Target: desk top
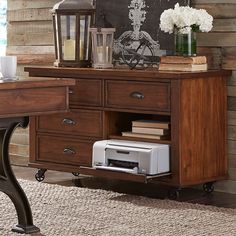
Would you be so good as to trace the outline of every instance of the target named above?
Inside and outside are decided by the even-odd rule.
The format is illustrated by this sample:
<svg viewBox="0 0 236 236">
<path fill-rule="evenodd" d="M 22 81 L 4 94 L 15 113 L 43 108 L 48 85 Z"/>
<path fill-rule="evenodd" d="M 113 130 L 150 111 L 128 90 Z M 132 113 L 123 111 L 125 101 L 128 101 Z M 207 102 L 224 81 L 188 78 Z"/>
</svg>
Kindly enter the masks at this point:
<svg viewBox="0 0 236 236">
<path fill-rule="evenodd" d="M 71 79 L 56 78 L 40 77 L 20 77 L 16 80 L 5 80 L 7 81 L 0 80 L 0 90 L 17 89 L 36 88 L 54 87 L 69 86 L 75 85 L 75 80 Z"/>
<path fill-rule="evenodd" d="M 48 114 L 60 112 L 64 112 L 68 111 L 69 105 L 69 86 L 75 85 L 75 80 L 71 79 L 44 78 L 36 77 L 38 78 L 28 77 L 22 77 L 15 81 L 0 81 L 0 118 L 14 117 L 31 116 L 44 114 Z"/>
<path fill-rule="evenodd" d="M 41 76 L 52 77 L 75 78 L 86 78 L 115 79 L 121 79 L 125 78 L 130 80 L 134 79 L 136 80 L 140 78 L 143 79 L 159 80 L 166 79 L 170 80 L 177 79 L 181 79 L 201 78 L 219 76 L 230 76 L 232 72 L 229 70 L 211 70 L 196 72 L 190 72 L 168 71 L 160 71 L 156 68 L 150 68 L 142 70 L 134 69 L 135 70 L 125 69 L 105 69 L 83 68 L 59 67 L 41 67 L 34 66 L 30 67 L 25 67 L 25 71 L 29 72 L 29 76 Z"/>
</svg>

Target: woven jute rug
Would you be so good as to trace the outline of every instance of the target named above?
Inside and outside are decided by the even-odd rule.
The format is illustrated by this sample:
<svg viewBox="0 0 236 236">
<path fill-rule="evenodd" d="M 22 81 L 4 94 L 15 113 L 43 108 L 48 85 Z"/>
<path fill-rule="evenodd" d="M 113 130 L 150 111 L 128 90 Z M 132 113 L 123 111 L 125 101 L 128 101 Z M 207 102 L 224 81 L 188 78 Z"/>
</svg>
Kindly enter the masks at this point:
<svg viewBox="0 0 236 236">
<path fill-rule="evenodd" d="M 41 230 L 41 234 L 47 236 L 160 236 L 203 236 L 215 235 L 236 236 L 236 210 L 184 203 L 174 201 L 153 199 L 149 198 L 117 193 L 109 191 L 74 187 L 62 187 L 62 186 L 19 180 L 28 197 L 31 204 L 34 217 L 34 222 Z M 14 207 L 6 195 L 0 192 L 0 236 L 11 235 L 19 235 L 10 231 L 11 227 L 17 223 L 17 219 Z"/>
</svg>

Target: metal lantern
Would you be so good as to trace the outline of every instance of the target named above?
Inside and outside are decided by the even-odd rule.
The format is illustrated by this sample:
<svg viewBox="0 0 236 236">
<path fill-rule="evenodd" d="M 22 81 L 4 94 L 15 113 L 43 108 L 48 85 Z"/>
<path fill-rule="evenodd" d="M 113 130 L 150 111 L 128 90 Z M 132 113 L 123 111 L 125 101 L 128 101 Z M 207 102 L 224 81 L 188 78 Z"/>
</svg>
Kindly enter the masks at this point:
<svg viewBox="0 0 236 236">
<path fill-rule="evenodd" d="M 91 66 L 91 39 L 89 29 L 94 23 L 95 15 L 95 8 L 92 0 L 64 0 L 54 5 L 53 10 L 52 9 L 53 19 L 54 34 L 55 44 L 56 60 L 54 64 L 55 66 L 64 67 L 62 66 L 75 67 L 87 67 Z"/>
<path fill-rule="evenodd" d="M 104 28 L 106 27 L 101 28 L 97 27 L 99 28 L 90 28 L 90 30 L 92 37 L 92 47 L 93 63 L 93 67 L 96 68 L 111 68 L 113 67 L 112 60 L 112 53 L 114 36 L 115 28 Z"/>
</svg>

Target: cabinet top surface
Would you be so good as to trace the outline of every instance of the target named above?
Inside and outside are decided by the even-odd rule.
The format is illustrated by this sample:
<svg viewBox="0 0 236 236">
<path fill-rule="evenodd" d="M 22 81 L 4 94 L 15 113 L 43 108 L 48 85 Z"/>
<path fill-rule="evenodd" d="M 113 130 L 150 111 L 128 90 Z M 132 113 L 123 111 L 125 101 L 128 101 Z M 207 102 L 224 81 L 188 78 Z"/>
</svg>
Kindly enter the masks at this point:
<svg viewBox="0 0 236 236">
<path fill-rule="evenodd" d="M 18 80 L 12 81 L 6 81 L 0 80 L 0 90 L 9 90 L 31 88 L 38 88 L 53 87 L 68 86 L 75 85 L 75 80 L 71 79 L 54 78 L 38 77 L 19 77 Z"/>
<path fill-rule="evenodd" d="M 57 67 L 25 67 L 25 71 L 29 72 L 29 76 L 42 76 L 59 77 L 64 76 L 62 77 L 83 78 L 118 78 L 122 77 L 131 78 L 141 78 L 164 79 L 182 79 L 197 78 L 201 78 L 215 76 L 231 76 L 231 70 L 212 70 L 197 72 L 184 72 L 172 71 L 168 72 L 164 71 L 159 71 L 156 69 L 135 70 L 123 69 L 105 69 L 83 68 Z"/>
</svg>

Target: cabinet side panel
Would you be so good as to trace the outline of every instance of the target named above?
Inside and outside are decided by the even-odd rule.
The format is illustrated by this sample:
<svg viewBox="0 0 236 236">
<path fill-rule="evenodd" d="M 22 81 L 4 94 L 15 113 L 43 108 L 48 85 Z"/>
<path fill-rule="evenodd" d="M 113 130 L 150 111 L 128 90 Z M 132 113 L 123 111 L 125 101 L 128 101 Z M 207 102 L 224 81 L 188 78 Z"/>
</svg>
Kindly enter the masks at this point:
<svg viewBox="0 0 236 236">
<path fill-rule="evenodd" d="M 37 151 L 36 148 L 36 119 L 38 118 L 34 117 L 30 117 L 29 130 L 29 147 L 30 151 L 29 162 L 35 162 L 36 160 Z"/>
<path fill-rule="evenodd" d="M 180 129 L 181 141 L 180 145 L 181 165 L 181 175 L 182 185 L 196 184 L 225 178 L 227 174 L 226 138 L 226 79 L 222 77 L 210 77 L 212 78 L 195 79 L 183 80 L 181 83 L 181 110 Z"/>
</svg>

